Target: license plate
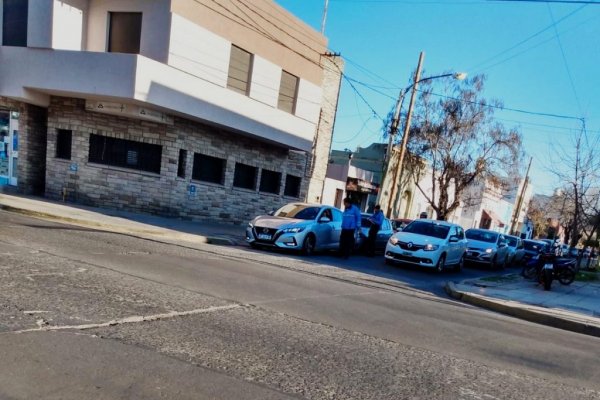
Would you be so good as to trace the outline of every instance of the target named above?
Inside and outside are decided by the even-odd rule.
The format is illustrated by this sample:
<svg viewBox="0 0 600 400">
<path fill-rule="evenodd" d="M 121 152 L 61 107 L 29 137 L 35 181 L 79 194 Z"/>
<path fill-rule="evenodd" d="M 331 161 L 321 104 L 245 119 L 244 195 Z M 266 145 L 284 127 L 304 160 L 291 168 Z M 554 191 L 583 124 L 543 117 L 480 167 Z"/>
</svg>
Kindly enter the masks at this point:
<svg viewBox="0 0 600 400">
<path fill-rule="evenodd" d="M 545 264 L 543 269 L 552 270 L 553 270 L 553 264 L 549 263 L 548 263 L 546 264 Z"/>
<path fill-rule="evenodd" d="M 409 256 L 413 255 L 412 254 L 412 253 L 408 251 L 404 251 L 403 250 L 402 255 Z"/>
<path fill-rule="evenodd" d="M 258 239 L 265 240 L 271 240 L 272 238 L 272 236 L 268 234 L 258 234 Z"/>
</svg>

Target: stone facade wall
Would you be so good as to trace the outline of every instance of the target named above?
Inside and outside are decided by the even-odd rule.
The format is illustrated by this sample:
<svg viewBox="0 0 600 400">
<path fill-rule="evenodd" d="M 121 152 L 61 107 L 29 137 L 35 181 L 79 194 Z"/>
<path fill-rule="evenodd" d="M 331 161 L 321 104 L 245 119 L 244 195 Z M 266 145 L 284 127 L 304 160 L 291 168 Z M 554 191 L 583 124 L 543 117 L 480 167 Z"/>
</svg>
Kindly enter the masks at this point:
<svg viewBox="0 0 600 400">
<path fill-rule="evenodd" d="M 305 199 L 308 181 L 305 177 L 307 158 L 305 153 L 290 151 L 246 137 L 239 134 L 176 117 L 172 126 L 86 111 L 84 100 L 59 97 L 52 97 L 48 112 L 48 131 L 46 167 L 46 195 L 51 198 L 60 199 L 90 205 L 199 220 L 209 220 L 243 224 L 255 216 L 275 209 L 286 203 Z M 162 149 L 161 173 L 157 174 L 124 168 L 96 164 L 88 162 L 90 134 L 94 134 L 161 145 Z M 224 185 L 214 184 L 192 180 L 194 152 L 227 159 Z M 236 161 L 260 168 L 256 191 L 233 187 L 234 168 Z M 280 194 L 262 193 L 258 191 L 262 168 L 283 173 Z M 71 161 L 55 158 L 57 129 L 72 130 L 72 148 Z M 302 177 L 302 182 L 299 199 L 283 196 L 286 174 Z M 187 149 L 186 178 L 177 177 L 179 149 Z M 196 188 L 195 194 L 190 194 L 189 187 L 192 183 Z"/>
<path fill-rule="evenodd" d="M 334 127 L 343 68 L 343 60 L 337 56 L 328 56 L 326 55 L 321 57 L 321 64 L 323 68 L 323 80 L 322 85 L 323 95 L 321 103 L 321 110 L 320 117 L 312 149 L 312 157 L 309 169 L 307 173 L 310 178 L 310 182 L 307 197 L 307 202 L 314 203 L 321 203 L 327 168 L 328 166 Z"/>
<path fill-rule="evenodd" d="M 0 97 L 0 107 L 12 111 L 19 111 L 19 153 L 17 171 L 17 185 L 16 189 L 17 193 L 39 195 L 44 194 L 45 167 L 46 153 L 46 128 L 47 114 L 45 109 L 40 107 L 2 97 Z"/>
</svg>

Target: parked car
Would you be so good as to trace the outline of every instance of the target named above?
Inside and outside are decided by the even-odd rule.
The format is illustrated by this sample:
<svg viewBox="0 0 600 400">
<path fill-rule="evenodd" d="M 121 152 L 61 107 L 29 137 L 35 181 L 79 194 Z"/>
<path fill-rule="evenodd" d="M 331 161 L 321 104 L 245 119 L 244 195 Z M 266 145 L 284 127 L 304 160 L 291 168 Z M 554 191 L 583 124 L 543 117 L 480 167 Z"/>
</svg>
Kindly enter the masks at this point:
<svg viewBox="0 0 600 400">
<path fill-rule="evenodd" d="M 376 251 L 384 250 L 389 239 L 394 233 L 391 222 L 385 217 L 382 225 L 377 235 L 375 246 Z M 358 248 L 363 249 L 366 243 L 371 225 L 371 221 L 369 219 L 373 214 L 363 213 L 361 221 L 361 227 L 356 243 Z"/>
<path fill-rule="evenodd" d="M 522 240 L 518 237 L 509 235 L 505 235 L 505 240 L 506 238 L 508 248 L 509 256 L 508 265 L 514 266 L 515 265 L 521 265 L 525 254 L 525 252 Z"/>
<path fill-rule="evenodd" d="M 538 254 L 543 252 L 547 252 L 551 249 L 547 242 L 535 240 L 523 240 L 523 244 L 525 253 L 523 257 L 522 263 L 525 264 L 532 258 Z"/>
<path fill-rule="evenodd" d="M 391 220 L 392 227 L 395 233 L 402 230 L 409 224 L 413 221 L 412 219 L 408 219 L 402 218 L 404 219 L 397 219 Z"/>
<path fill-rule="evenodd" d="M 435 268 L 439 273 L 449 266 L 453 266 L 455 271 L 459 271 L 463 268 L 465 250 L 467 242 L 462 227 L 448 222 L 424 219 L 420 219 L 412 222 L 401 231 L 391 236 L 386 246 L 385 253 L 386 264 L 402 263 L 430 268 Z"/>
<path fill-rule="evenodd" d="M 509 251 L 506 239 L 502 234 L 494 231 L 483 229 L 468 229 L 465 234 L 468 241 L 467 250 L 465 254 L 465 263 L 486 264 L 493 268 L 499 267 L 505 268 L 509 260 Z"/>
<path fill-rule="evenodd" d="M 300 250 L 308 256 L 316 251 L 338 249 L 341 231 L 342 211 L 336 208 L 317 204 L 291 203 L 282 207 L 271 215 L 262 215 L 255 218 L 249 223 L 246 232 L 246 240 L 253 248 L 268 247 L 295 250 Z"/>
</svg>

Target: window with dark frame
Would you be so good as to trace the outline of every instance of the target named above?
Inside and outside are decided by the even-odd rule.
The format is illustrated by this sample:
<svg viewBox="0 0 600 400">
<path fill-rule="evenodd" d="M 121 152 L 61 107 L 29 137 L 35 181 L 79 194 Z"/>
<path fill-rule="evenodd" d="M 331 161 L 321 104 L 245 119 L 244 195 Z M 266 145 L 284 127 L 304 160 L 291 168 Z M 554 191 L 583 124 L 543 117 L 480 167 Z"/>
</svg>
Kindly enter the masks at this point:
<svg viewBox="0 0 600 400">
<path fill-rule="evenodd" d="M 235 91 L 245 95 L 249 94 L 251 75 L 252 64 L 253 58 L 252 54 L 232 44 L 231 48 L 230 61 L 229 65 L 227 87 Z"/>
<path fill-rule="evenodd" d="M 2 5 L 2 45 L 7 46 L 27 47 L 28 14 L 28 0 L 3 0 Z"/>
<path fill-rule="evenodd" d="M 89 162 L 126 168 L 150 172 L 160 174 L 162 153 L 162 146 L 158 145 L 129 140 L 107 137 L 91 133 L 89 143 Z"/>
<path fill-rule="evenodd" d="M 295 76 L 287 72 L 282 70 L 278 102 L 278 108 L 282 110 L 293 114 L 295 111 L 296 102 L 297 98 L 298 82 L 298 77 Z"/>
<path fill-rule="evenodd" d="M 256 189 L 258 169 L 259 168 L 248 165 L 240 163 L 236 163 L 235 168 L 234 175 L 234 179 L 233 186 L 235 187 L 253 190 Z"/>
<path fill-rule="evenodd" d="M 296 176 L 291 175 L 287 174 L 289 175 L 286 175 L 286 179 L 284 193 L 285 196 L 298 198 L 300 196 L 301 178 Z"/>
<path fill-rule="evenodd" d="M 56 148 L 55 157 L 60 159 L 71 160 L 72 142 L 72 131 L 68 130 L 58 129 L 56 139 Z"/>
<path fill-rule="evenodd" d="M 219 158 L 196 153 L 195 152 L 192 174 L 192 179 L 207 182 L 223 185 L 224 181 L 226 166 L 226 160 Z"/>
<path fill-rule="evenodd" d="M 108 52 L 139 54 L 140 50 L 142 21 L 142 13 L 136 12 L 109 12 L 109 24 L 108 47 Z"/>
<path fill-rule="evenodd" d="M 281 174 L 282 173 L 263 169 L 261 173 L 261 177 L 259 189 L 260 192 L 279 194 L 281 185 Z"/>
<path fill-rule="evenodd" d="M 183 149 L 180 149 L 179 152 L 178 165 L 177 176 L 181 178 L 185 178 L 186 173 L 187 161 L 187 150 Z"/>
</svg>

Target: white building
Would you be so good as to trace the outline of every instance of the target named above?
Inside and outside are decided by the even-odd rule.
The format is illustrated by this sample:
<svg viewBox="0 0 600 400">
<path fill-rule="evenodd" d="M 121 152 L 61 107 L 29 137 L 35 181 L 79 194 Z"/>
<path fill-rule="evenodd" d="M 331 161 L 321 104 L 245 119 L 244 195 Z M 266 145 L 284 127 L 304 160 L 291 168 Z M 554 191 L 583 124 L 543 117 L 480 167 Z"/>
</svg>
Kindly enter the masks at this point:
<svg viewBox="0 0 600 400">
<path fill-rule="evenodd" d="M 0 164 L 0 184 L 16 186 L 20 192 L 35 192 L 88 204 L 189 217 L 237 222 L 293 199 L 317 201 L 322 190 L 334 119 L 341 71 L 340 58 L 327 55 L 327 39 L 270 0 L 196 0 L 0 0 L 1 24 L 0 32 L 0 130 L 4 144 L 21 143 L 18 150 L 5 146 L 6 170 Z"/>
</svg>

